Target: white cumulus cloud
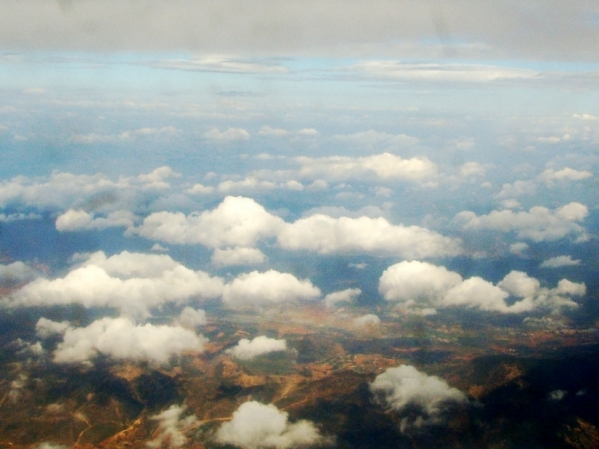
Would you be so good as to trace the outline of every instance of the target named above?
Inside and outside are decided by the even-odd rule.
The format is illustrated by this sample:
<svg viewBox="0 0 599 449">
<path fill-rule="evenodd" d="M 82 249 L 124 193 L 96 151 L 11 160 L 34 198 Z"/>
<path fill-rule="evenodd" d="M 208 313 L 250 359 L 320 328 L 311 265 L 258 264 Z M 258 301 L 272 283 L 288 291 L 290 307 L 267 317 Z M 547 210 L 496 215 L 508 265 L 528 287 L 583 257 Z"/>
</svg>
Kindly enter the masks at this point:
<svg viewBox="0 0 599 449">
<path fill-rule="evenodd" d="M 271 448 L 276 449 L 288 449 L 302 447 L 311 447 L 332 444 L 332 439 L 322 435 L 312 422 L 304 420 L 293 423 L 288 422 L 288 414 L 279 410 L 276 406 L 270 404 L 266 405 L 255 401 L 243 403 L 234 413 L 231 421 L 223 424 L 217 431 L 214 438 L 217 443 L 233 445 L 245 449 Z"/>
<path fill-rule="evenodd" d="M 295 160 L 300 165 L 299 176 L 314 179 L 323 178 L 328 180 L 373 179 L 415 181 L 431 180 L 437 175 L 437 166 L 425 157 L 419 158 L 404 159 L 391 153 L 383 153 L 375 155 L 355 158 L 342 156 L 336 156 L 317 158 L 299 157 Z"/>
<path fill-rule="evenodd" d="M 262 355 L 274 352 L 286 351 L 287 347 L 287 344 L 285 340 L 281 340 L 265 337 L 267 336 L 257 336 L 253 340 L 245 339 L 241 339 L 236 346 L 226 351 L 227 353 L 236 358 L 242 360 L 251 360 L 261 355 Z"/>
<path fill-rule="evenodd" d="M 540 268 L 557 268 L 567 266 L 576 266 L 580 265 L 581 261 L 572 259 L 570 255 L 566 256 L 557 256 L 546 260 L 541 263 Z"/>
<path fill-rule="evenodd" d="M 309 217 L 300 219 L 293 223 L 285 225 L 278 234 L 278 240 L 281 247 L 292 250 L 308 250 L 322 254 L 343 253 L 367 253 L 393 255 L 401 256 L 405 258 L 420 258 L 456 255 L 461 253 L 461 246 L 460 241 L 440 235 L 423 227 L 415 226 L 392 225 L 384 217 L 372 218 L 363 216 L 358 218 L 341 217 L 335 218 L 322 214 L 316 214 Z"/>
<path fill-rule="evenodd" d="M 193 331 L 177 326 L 155 326 L 151 324 L 136 325 L 127 318 L 105 318 L 92 322 L 88 327 L 69 328 L 64 332 L 63 341 L 59 343 L 53 354 L 55 363 L 88 363 L 101 354 L 116 360 L 147 361 L 160 364 L 166 364 L 172 356 L 178 356 L 187 351 L 201 352 L 207 340 L 202 336 L 198 336 Z"/>
<path fill-rule="evenodd" d="M 192 270 L 175 261 L 167 255 L 132 253 L 126 251 L 108 258 L 103 252 L 97 252 L 91 255 L 79 266 L 73 269 L 63 278 L 52 279 L 38 278 L 14 293 L 8 300 L 9 306 L 43 306 L 64 305 L 76 303 L 88 307 L 112 307 L 134 316 L 148 316 L 151 309 L 169 302 L 181 303 L 193 298 L 217 298 L 221 293 L 223 285 L 221 278 L 211 277 L 205 272 Z"/>
<path fill-rule="evenodd" d="M 554 210 L 539 206 L 533 207 L 528 211 L 515 212 L 511 210 L 493 211 L 487 215 L 478 216 L 473 212 L 467 210 L 456 215 L 456 219 L 461 222 L 464 229 L 485 230 L 494 230 L 502 232 L 515 232 L 518 238 L 529 239 L 536 242 L 557 240 L 571 235 L 582 241 L 586 238 L 585 229 L 577 223 L 584 220 L 588 214 L 588 209 L 584 204 L 573 202 Z"/>
<path fill-rule="evenodd" d="M 406 431 L 412 426 L 419 427 L 423 425 L 441 423 L 444 409 L 449 404 L 468 404 L 469 402 L 465 394 L 459 390 L 450 386 L 442 379 L 436 376 L 430 376 L 417 370 L 413 365 L 401 365 L 400 366 L 388 369 L 377 377 L 369 386 L 377 401 L 387 408 L 401 413 L 411 406 L 417 407 L 419 411 L 417 417 L 405 417 L 401 423 L 401 430 Z"/>
<path fill-rule="evenodd" d="M 273 236 L 284 223 L 282 219 L 269 213 L 260 205 L 250 198 L 227 196 L 215 210 L 191 214 L 187 216 L 181 213 L 161 212 L 152 214 L 145 218 L 142 224 L 133 231 L 144 237 L 169 243 L 188 244 L 202 244 L 206 246 L 216 248 L 224 246 L 254 246 L 259 239 Z"/>
<path fill-rule="evenodd" d="M 263 272 L 254 271 L 247 274 L 243 274 L 224 286 L 222 300 L 225 305 L 233 308 L 271 305 L 302 300 L 314 300 L 321 296 L 321 291 L 307 279 L 301 280 L 288 273 L 283 273 L 273 270 Z"/>
<path fill-rule="evenodd" d="M 538 310 L 556 313 L 563 309 L 577 308 L 578 304 L 571 299 L 576 296 L 582 296 L 587 292 L 584 284 L 576 283 L 562 279 L 554 289 L 542 287 L 539 281 L 520 271 L 511 271 L 496 285 L 476 276 L 465 280 L 457 273 L 448 270 L 444 267 L 418 261 L 403 261 L 386 269 L 379 280 L 379 291 L 387 301 L 395 302 L 408 311 L 453 307 L 464 307 L 503 313 L 520 313 Z M 508 302 L 510 296 L 515 301 Z"/>
</svg>

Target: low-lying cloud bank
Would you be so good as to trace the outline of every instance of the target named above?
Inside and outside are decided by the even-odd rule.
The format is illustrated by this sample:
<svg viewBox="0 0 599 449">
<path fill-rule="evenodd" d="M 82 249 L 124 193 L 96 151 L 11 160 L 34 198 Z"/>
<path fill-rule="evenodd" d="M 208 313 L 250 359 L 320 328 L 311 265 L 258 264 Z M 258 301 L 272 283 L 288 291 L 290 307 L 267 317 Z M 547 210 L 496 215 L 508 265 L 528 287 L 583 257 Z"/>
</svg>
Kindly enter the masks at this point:
<svg viewBox="0 0 599 449">
<path fill-rule="evenodd" d="M 288 414 L 279 410 L 276 406 L 270 404 L 266 405 L 255 401 L 251 401 L 243 404 L 234 412 L 232 420 L 222 425 L 215 434 L 214 439 L 217 443 L 233 445 L 245 449 L 269 448 L 284 449 L 300 447 L 329 446 L 335 441 L 330 437 L 323 436 L 312 422 L 303 420 L 293 423 L 288 422 Z"/>
<path fill-rule="evenodd" d="M 467 405 L 469 401 L 465 394 L 459 390 L 450 386 L 443 380 L 436 376 L 430 376 L 419 371 L 415 367 L 408 365 L 400 365 L 399 367 L 389 368 L 377 377 L 369 386 L 378 403 L 389 409 L 407 415 L 402 418 L 399 429 L 404 432 L 414 427 L 418 428 L 424 425 L 437 424 L 442 424 L 444 412 L 448 405 L 456 404 Z"/>
<path fill-rule="evenodd" d="M 379 291 L 387 301 L 396 302 L 407 310 L 416 312 L 425 310 L 430 312 L 437 308 L 456 307 L 465 307 L 502 313 L 518 313 L 538 311 L 557 313 L 563 309 L 572 309 L 579 306 L 570 298 L 587 294 L 585 284 L 572 282 L 566 279 L 560 280 L 556 288 L 550 289 L 541 286 L 539 281 L 520 271 L 512 271 L 501 281 L 495 285 L 479 277 L 474 277 L 464 280 L 458 273 L 448 270 L 444 267 L 418 261 L 405 261 L 394 265 L 385 270 L 379 281 Z M 511 297 L 514 301 L 508 302 Z"/>
</svg>

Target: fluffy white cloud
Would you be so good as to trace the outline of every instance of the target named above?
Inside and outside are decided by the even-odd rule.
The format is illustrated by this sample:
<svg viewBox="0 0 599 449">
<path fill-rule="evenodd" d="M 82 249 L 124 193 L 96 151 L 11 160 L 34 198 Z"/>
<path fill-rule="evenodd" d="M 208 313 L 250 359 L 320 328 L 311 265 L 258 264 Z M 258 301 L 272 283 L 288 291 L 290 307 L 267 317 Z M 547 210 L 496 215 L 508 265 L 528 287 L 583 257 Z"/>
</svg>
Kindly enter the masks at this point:
<svg viewBox="0 0 599 449">
<path fill-rule="evenodd" d="M 238 247 L 224 249 L 216 248 L 212 256 L 211 261 L 214 265 L 221 266 L 255 265 L 264 263 L 266 261 L 266 257 L 258 248 Z"/>
<path fill-rule="evenodd" d="M 448 290 L 462 282 L 462 278 L 458 273 L 452 272 L 441 266 L 437 266 L 429 263 L 416 261 L 404 261 L 390 267 L 385 270 L 379 280 L 379 291 L 387 301 L 419 301 L 434 302 L 440 300 Z"/>
<path fill-rule="evenodd" d="M 259 239 L 273 236 L 284 223 L 282 219 L 271 214 L 253 200 L 249 198 L 228 196 L 215 210 L 191 214 L 187 216 L 181 213 L 159 212 L 146 217 L 141 225 L 133 231 L 147 238 L 164 241 L 169 243 L 188 244 L 201 244 L 215 248 L 226 246 L 254 246 Z"/>
<path fill-rule="evenodd" d="M 269 338 L 265 336 L 259 336 L 251 340 L 245 339 L 241 339 L 236 346 L 226 351 L 227 353 L 240 360 L 251 360 L 261 355 L 262 355 L 274 352 L 286 351 L 287 347 L 287 344 L 285 340 L 280 340 Z"/>
<path fill-rule="evenodd" d="M 103 318 L 92 323 L 86 327 L 66 329 L 63 336 L 63 341 L 59 343 L 53 354 L 55 363 L 88 363 L 98 356 L 102 355 L 118 360 L 147 361 L 160 364 L 164 364 L 168 362 L 171 356 L 177 356 L 188 351 L 201 352 L 207 339 L 197 335 L 193 331 L 177 326 L 155 326 L 151 324 L 136 325 L 127 318 Z"/>
<path fill-rule="evenodd" d="M 199 326 L 205 325 L 207 322 L 206 313 L 204 310 L 191 308 L 193 307 L 186 306 L 181 312 L 177 320 L 182 326 L 192 328 Z"/>
<path fill-rule="evenodd" d="M 437 166 L 425 157 L 419 158 L 404 159 L 391 153 L 383 153 L 377 155 L 353 158 L 341 156 L 335 156 L 319 158 L 301 157 L 296 158 L 296 162 L 300 164 L 299 177 L 312 179 L 321 178 L 329 180 L 368 179 L 419 181 L 431 180 L 437 175 Z"/>
<path fill-rule="evenodd" d="M 192 414 L 184 418 L 181 417 L 185 411 L 185 407 L 173 405 L 157 415 L 150 416 L 150 420 L 158 421 L 158 435 L 152 440 L 146 443 L 148 447 L 153 449 L 162 448 L 168 448 L 175 449 L 184 446 L 188 440 L 185 434 L 194 425 L 198 422 L 197 417 Z"/>
<path fill-rule="evenodd" d="M 139 227 L 129 230 L 148 238 L 182 244 L 201 244 L 215 248 L 221 248 L 225 246 L 252 247 L 260 240 L 276 236 L 280 247 L 291 250 L 308 250 L 323 254 L 361 252 L 397 255 L 405 257 L 433 257 L 461 254 L 461 242 L 441 235 L 422 227 L 414 226 L 393 225 L 383 218 L 373 218 L 362 216 L 357 218 L 343 217 L 336 218 L 323 214 L 315 214 L 292 223 L 285 223 L 281 218 L 269 213 L 251 198 L 227 196 L 214 210 L 191 214 L 187 217 L 181 213 L 160 212 L 149 215 Z M 219 251 L 216 260 L 227 257 L 230 253 Z M 258 255 L 254 252 L 252 259 L 258 260 Z"/>
<path fill-rule="evenodd" d="M 537 242 L 544 241 L 554 241 L 572 235 L 581 240 L 586 238 L 585 229 L 577 223 L 583 221 L 588 214 L 588 209 L 584 204 L 573 202 L 554 210 L 539 206 L 533 207 L 528 211 L 515 212 L 511 210 L 493 211 L 487 215 L 478 216 L 473 212 L 467 210 L 456 215 L 456 219 L 461 222 L 464 229 L 480 229 L 495 230 L 503 232 L 515 232 L 518 238 L 529 239 Z"/>
<path fill-rule="evenodd" d="M 228 142 L 248 140 L 250 139 L 250 135 L 245 129 L 239 128 L 229 128 L 222 132 L 216 128 L 212 128 L 212 129 L 203 134 L 203 137 L 210 140 L 218 142 Z"/>
<path fill-rule="evenodd" d="M 546 260 L 541 263 L 540 268 L 557 268 L 567 266 L 576 266 L 580 265 L 581 261 L 572 259 L 570 255 L 566 256 L 557 256 Z"/>
<path fill-rule="evenodd" d="M 255 271 L 247 274 L 243 274 L 224 286 L 222 296 L 223 303 L 231 308 L 261 306 L 304 300 L 314 300 L 321 296 L 321 291 L 308 280 L 300 280 L 288 273 L 282 273 L 272 270 L 263 273 Z"/>
<path fill-rule="evenodd" d="M 333 439 L 322 436 L 312 421 L 303 420 L 293 423 L 288 422 L 288 414 L 279 410 L 276 406 L 270 404 L 266 405 L 255 401 L 243 403 L 234 413 L 231 421 L 222 425 L 217 431 L 214 438 L 217 443 L 233 445 L 245 449 L 256 449 L 263 448 L 284 449 L 300 447 L 310 447 L 331 444 Z"/>
<path fill-rule="evenodd" d="M 350 303 L 363 292 L 358 288 L 351 288 L 341 291 L 339 291 L 327 294 L 324 299 L 324 304 L 328 307 L 334 307 L 341 303 Z"/>
<path fill-rule="evenodd" d="M 11 296 L 8 301 L 9 306 L 47 306 L 77 303 L 87 307 L 112 307 L 134 316 L 149 316 L 149 310 L 169 302 L 181 303 L 192 298 L 214 298 L 219 296 L 223 287 L 222 279 L 211 277 L 204 272 L 189 269 L 165 255 L 130 253 L 125 251 L 109 258 L 102 252 L 93 253 L 79 266 L 70 271 L 65 277 L 51 280 L 40 278 L 26 285 Z"/>
<path fill-rule="evenodd" d="M 556 313 L 565 308 L 575 308 L 579 306 L 570 297 L 585 295 L 586 291 L 585 285 L 562 279 L 554 289 L 543 288 L 538 280 L 518 271 L 512 271 L 506 275 L 502 281 L 495 285 L 479 277 L 474 277 L 464 280 L 459 274 L 431 264 L 417 261 L 404 261 L 389 267 L 382 275 L 379 281 L 379 291 L 387 301 L 396 302 L 408 312 L 422 310 L 431 311 L 435 308 L 464 307 L 503 313 L 520 313 L 538 310 Z M 516 300 L 511 302 L 507 301 L 510 296 Z"/>
<path fill-rule="evenodd" d="M 421 414 L 411 420 L 407 417 L 402 420 L 401 425 L 402 432 L 407 430 L 412 426 L 418 427 L 428 424 L 438 424 L 442 422 L 442 416 L 444 408 L 447 404 L 468 404 L 468 400 L 465 394 L 459 390 L 450 386 L 442 379 L 436 376 L 430 376 L 419 371 L 415 367 L 408 365 L 400 365 L 399 367 L 389 368 L 377 377 L 369 386 L 377 401 L 382 405 L 390 409 L 401 413 L 409 406 L 416 406 Z"/>
<path fill-rule="evenodd" d="M 441 235 L 422 227 L 414 226 L 393 225 L 383 218 L 371 218 L 367 217 L 351 218 L 347 217 L 335 218 L 321 214 L 316 214 L 309 217 L 300 219 L 283 227 L 278 235 L 278 241 L 281 247 L 292 250 L 308 250 L 323 254 L 356 252 L 395 255 L 407 258 L 420 258 L 456 255 L 461 252 L 461 246 L 459 241 Z"/>
</svg>

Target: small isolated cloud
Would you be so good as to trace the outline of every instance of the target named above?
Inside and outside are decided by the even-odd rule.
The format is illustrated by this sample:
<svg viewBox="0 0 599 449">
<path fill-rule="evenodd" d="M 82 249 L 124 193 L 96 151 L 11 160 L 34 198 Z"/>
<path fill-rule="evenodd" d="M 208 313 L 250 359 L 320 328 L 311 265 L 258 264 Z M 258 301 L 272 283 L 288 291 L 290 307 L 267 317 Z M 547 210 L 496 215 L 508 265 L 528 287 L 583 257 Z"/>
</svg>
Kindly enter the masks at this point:
<svg viewBox="0 0 599 449">
<path fill-rule="evenodd" d="M 339 291 L 327 294 L 324 299 L 324 304 L 329 308 L 338 306 L 341 303 L 350 303 L 363 292 L 358 288 L 351 288 L 341 291 Z"/>
<path fill-rule="evenodd" d="M 158 252 L 168 252 L 168 248 L 165 247 L 157 243 L 151 247 L 151 251 Z"/>
<path fill-rule="evenodd" d="M 188 439 L 185 434 L 191 430 L 191 429 L 198 421 L 196 416 L 192 414 L 184 418 L 181 418 L 185 411 L 185 408 L 178 405 L 172 405 L 171 407 L 156 415 L 150 416 L 150 420 L 158 421 L 158 427 L 154 438 L 145 444 L 151 449 L 166 448 L 175 449 L 186 445 Z"/>
<path fill-rule="evenodd" d="M 83 263 L 69 272 L 65 277 L 51 280 L 43 278 L 39 278 L 21 288 L 8 298 L 8 305 L 14 307 L 27 306 L 31 307 L 80 304 L 86 307 L 111 307 L 133 316 L 149 316 L 151 309 L 167 303 L 181 303 L 193 298 L 217 298 L 222 290 L 223 284 L 221 278 L 211 277 L 205 272 L 191 270 L 175 261 L 167 255 L 132 253 L 126 251 L 108 258 L 102 251 L 89 255 Z"/>
<path fill-rule="evenodd" d="M 407 258 L 420 258 L 456 255 L 461 253 L 461 242 L 441 235 L 422 227 L 414 226 L 392 225 L 384 217 L 372 218 L 363 216 L 358 218 L 341 217 L 335 218 L 322 214 L 316 214 L 309 217 L 300 219 L 293 223 L 285 225 L 278 234 L 278 242 L 282 248 L 292 250 L 307 250 L 322 254 L 345 253 L 363 253 L 395 255 Z"/>
<path fill-rule="evenodd" d="M 166 364 L 172 356 L 178 356 L 187 351 L 198 352 L 202 351 L 207 340 L 202 336 L 198 336 L 193 331 L 177 326 L 154 325 L 150 324 L 136 325 L 127 318 L 104 318 L 91 323 L 88 327 L 69 328 L 64 332 L 63 341 L 59 343 L 53 354 L 55 363 L 89 363 L 98 356 L 102 355 L 117 360 L 145 361 L 161 364 Z"/>
<path fill-rule="evenodd" d="M 469 401 L 464 393 L 457 389 L 449 386 L 444 380 L 436 376 L 430 376 L 417 370 L 414 366 L 406 365 L 400 365 L 399 367 L 389 368 L 377 377 L 369 386 L 377 402 L 388 409 L 407 415 L 401 421 L 400 429 L 403 433 L 413 427 L 419 428 L 424 425 L 437 424 L 442 424 L 445 410 L 452 404 L 467 405 Z"/>
<path fill-rule="evenodd" d="M 437 166 L 426 157 L 405 159 L 390 153 L 383 153 L 377 155 L 353 158 L 342 156 L 335 156 L 318 158 L 302 157 L 296 158 L 296 162 L 300 165 L 299 172 L 300 177 L 313 179 L 322 178 L 329 180 L 343 180 L 352 179 L 365 180 L 380 179 L 390 181 L 405 181 L 420 182 L 434 179 L 437 173 Z"/>
<path fill-rule="evenodd" d="M 288 273 L 283 273 L 273 270 L 265 272 L 254 271 L 247 274 L 243 274 L 224 286 L 222 300 L 225 305 L 232 308 L 238 308 L 279 304 L 304 300 L 314 300 L 321 296 L 321 291 L 308 280 L 300 280 Z"/>
<path fill-rule="evenodd" d="M 94 217 L 94 215 L 81 210 L 70 209 L 57 217 L 55 224 L 56 229 L 60 232 L 95 229 L 105 229 L 111 227 L 123 227 L 127 228 L 133 226 L 135 220 L 135 216 L 132 212 L 124 210 L 118 210 L 110 213 L 105 217 Z"/>
<path fill-rule="evenodd" d="M 282 219 L 269 213 L 260 205 L 250 198 L 227 196 L 220 205 L 213 210 L 200 213 L 193 213 L 187 216 L 181 213 L 162 212 L 154 213 L 145 218 L 142 224 L 131 231 L 147 238 L 180 244 L 201 244 L 214 248 L 229 246 L 249 247 L 254 246 L 259 239 L 274 236 L 278 230 L 284 223 Z"/>
<path fill-rule="evenodd" d="M 250 136 L 249 132 L 244 129 L 240 128 L 229 128 L 222 132 L 216 128 L 213 128 L 202 135 L 206 139 L 218 142 L 227 142 L 242 141 L 249 140 Z"/>
<path fill-rule="evenodd" d="M 536 242 L 547 241 L 554 241 L 571 235 L 582 241 L 587 238 L 584 228 L 578 224 L 586 218 L 589 212 L 586 206 L 577 202 L 573 202 L 554 210 L 539 206 L 533 207 L 528 211 L 515 212 L 511 210 L 493 211 L 487 215 L 477 216 L 474 212 L 468 211 L 461 212 L 456 215 L 457 221 L 462 223 L 463 228 L 469 230 L 493 230 L 503 232 L 515 232 L 518 238 L 529 239 Z"/>
<path fill-rule="evenodd" d="M 376 315 L 372 314 L 366 314 L 361 316 L 354 319 L 353 322 L 356 326 L 361 327 L 371 327 L 378 326 L 381 322 L 380 318 Z"/>
<path fill-rule="evenodd" d="M 576 266 L 580 265 L 581 261 L 572 259 L 570 255 L 566 256 L 559 256 L 548 259 L 542 262 L 540 266 L 542 268 L 557 268 L 567 266 Z"/>
<path fill-rule="evenodd" d="M 266 257 L 258 248 L 238 247 L 224 249 L 216 248 L 211 259 L 212 264 L 219 266 L 225 266 L 256 265 L 264 263 L 266 261 Z"/>
<path fill-rule="evenodd" d="M 479 277 L 472 277 L 465 280 L 457 273 L 448 270 L 444 267 L 417 261 L 404 261 L 390 267 L 384 271 L 379 281 L 379 291 L 387 301 L 395 302 L 408 311 L 427 310 L 432 308 L 463 307 L 502 313 L 522 313 L 537 310 L 557 313 L 563 309 L 571 309 L 579 307 L 571 298 L 586 295 L 586 285 L 579 283 L 574 283 L 566 279 L 561 279 L 555 289 L 542 288 L 539 281 L 520 271 L 512 271 L 506 275 L 502 281 L 495 285 Z M 508 302 L 510 296 L 515 301 Z"/>
<path fill-rule="evenodd" d="M 195 309 L 191 307 L 186 306 L 181 312 L 178 318 L 178 323 L 185 327 L 192 328 L 205 325 L 207 323 L 206 312 L 201 309 Z"/>
<path fill-rule="evenodd" d="M 311 421 L 303 420 L 293 423 L 288 422 L 288 413 L 280 411 L 277 407 L 271 404 L 266 405 L 255 401 L 243 403 L 234 413 L 231 421 L 223 424 L 217 431 L 214 437 L 215 441 L 220 444 L 227 444 L 246 449 L 274 448 L 279 449 L 287 449 L 304 447 L 327 446 L 333 443 L 333 438 L 323 436 Z"/>
<path fill-rule="evenodd" d="M 242 360 L 251 360 L 261 355 L 262 355 L 274 352 L 287 351 L 287 344 L 285 340 L 280 340 L 269 338 L 265 336 L 259 336 L 250 341 L 247 339 L 241 339 L 236 346 L 226 351 L 227 353 L 236 358 Z"/>
</svg>

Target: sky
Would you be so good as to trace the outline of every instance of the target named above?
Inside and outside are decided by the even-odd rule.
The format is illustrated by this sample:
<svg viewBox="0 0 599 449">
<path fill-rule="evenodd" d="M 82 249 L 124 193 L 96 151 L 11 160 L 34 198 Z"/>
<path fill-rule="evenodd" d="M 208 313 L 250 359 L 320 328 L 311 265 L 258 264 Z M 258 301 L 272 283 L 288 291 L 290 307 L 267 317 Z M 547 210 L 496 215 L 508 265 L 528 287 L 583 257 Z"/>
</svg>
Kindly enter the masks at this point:
<svg viewBox="0 0 599 449">
<path fill-rule="evenodd" d="M 447 316 L 454 311 L 476 315 L 481 321 L 510 316 L 514 323 L 544 326 L 591 325 L 599 316 L 597 271 L 599 104 L 599 5 L 589 1 L 395 1 L 190 1 L 4 0 L 0 1 L 0 281 L 3 287 L 2 307 L 9 311 L 36 310 L 42 320 L 47 309 L 77 305 L 94 312 L 89 323 L 41 322 L 39 336 L 61 334 L 64 340 L 53 353 L 55 363 L 90 363 L 100 353 L 118 360 L 131 358 L 162 363 L 184 350 L 201 350 L 206 340 L 196 328 L 206 323 L 207 304 L 217 303 L 225 310 L 259 311 L 310 304 L 347 310 L 358 326 L 400 316 Z M 124 333 L 144 347 L 119 348 L 116 343 Z M 156 326 L 151 320 L 168 313 L 174 317 L 170 326 Z M 282 343 L 257 341 L 256 346 L 279 347 Z M 143 346 L 150 341 L 159 351 Z"/>
</svg>

